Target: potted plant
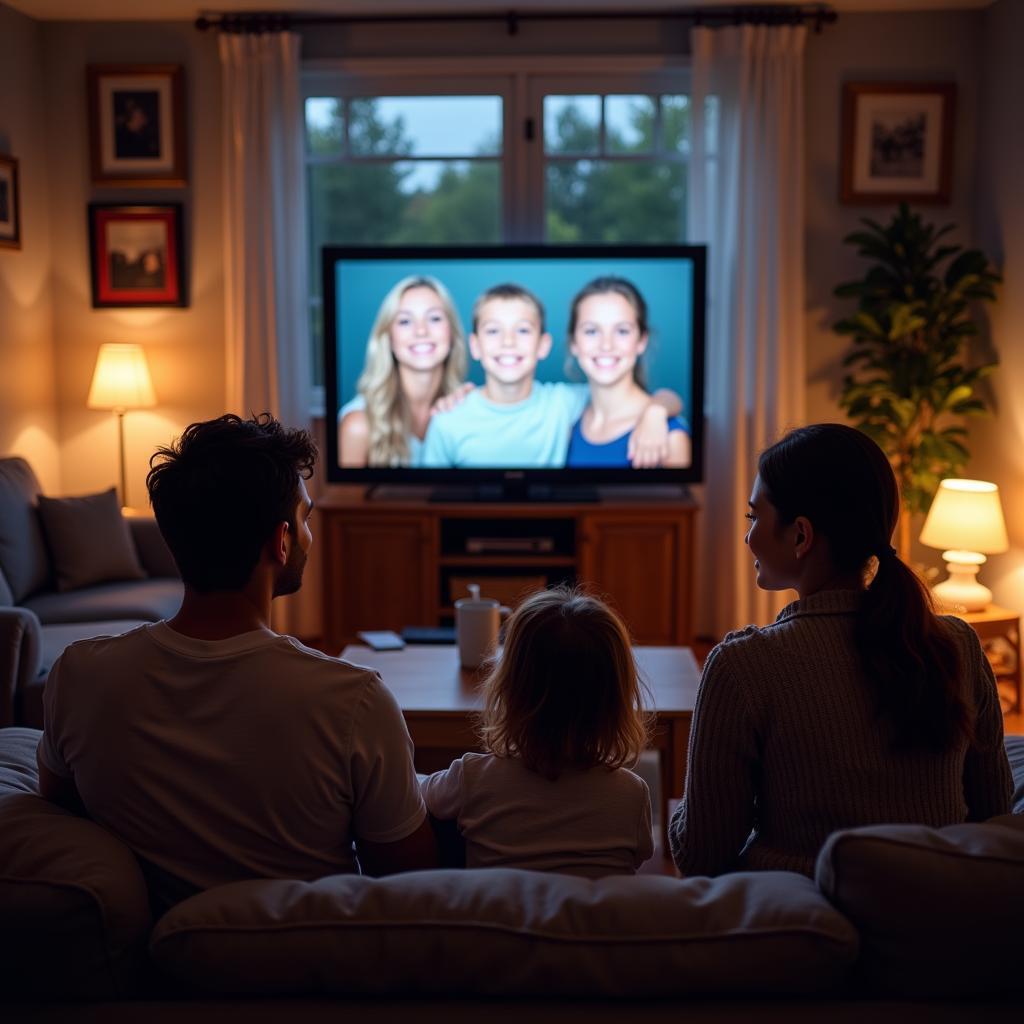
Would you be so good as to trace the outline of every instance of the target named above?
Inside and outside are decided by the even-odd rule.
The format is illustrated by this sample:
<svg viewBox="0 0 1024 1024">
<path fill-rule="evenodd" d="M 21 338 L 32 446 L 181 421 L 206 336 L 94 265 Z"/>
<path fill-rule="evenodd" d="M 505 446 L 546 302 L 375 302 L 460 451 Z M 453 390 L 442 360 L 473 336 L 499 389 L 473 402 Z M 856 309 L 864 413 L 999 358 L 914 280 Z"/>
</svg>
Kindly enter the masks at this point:
<svg viewBox="0 0 1024 1024">
<path fill-rule="evenodd" d="M 861 221 L 868 229 L 852 233 L 843 240 L 872 263 L 862 278 L 836 287 L 835 296 L 858 299 L 858 311 L 834 324 L 836 332 L 852 337 L 854 347 L 842 363 L 851 370 L 844 378 L 839 402 L 856 426 L 877 441 L 889 457 L 901 488 L 903 505 L 897 547 L 903 560 L 909 559 L 911 515 L 926 512 L 941 478 L 961 475 L 970 455 L 966 445 L 966 418 L 988 414 L 988 400 L 979 392 L 978 383 L 994 369 L 996 363 L 968 366 L 967 343 L 979 333 L 971 303 L 994 300 L 999 276 L 981 251 L 939 242 L 954 226 L 936 229 L 902 203 L 891 221 L 884 226 L 866 218 Z"/>
</svg>

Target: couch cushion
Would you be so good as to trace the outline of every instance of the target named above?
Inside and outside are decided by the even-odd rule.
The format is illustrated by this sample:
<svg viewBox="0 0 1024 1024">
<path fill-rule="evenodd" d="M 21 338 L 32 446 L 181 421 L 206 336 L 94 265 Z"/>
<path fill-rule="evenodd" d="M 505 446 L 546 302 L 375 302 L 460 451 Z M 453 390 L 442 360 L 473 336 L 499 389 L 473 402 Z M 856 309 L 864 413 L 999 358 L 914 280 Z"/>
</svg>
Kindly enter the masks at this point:
<svg viewBox="0 0 1024 1024">
<path fill-rule="evenodd" d="M 144 965 L 145 944 L 151 924 L 146 886 L 135 858 L 123 844 L 98 826 L 45 801 L 39 796 L 35 752 L 41 733 L 31 728 L 0 729 L 0 955 L 0 992 L 4 1001 L 25 996 L 48 999 L 117 996 L 133 992 Z"/>
<path fill-rule="evenodd" d="M 38 517 L 36 502 L 41 488 L 30 466 L 24 459 L 13 457 L 0 459 L 0 564 L 15 603 L 20 603 L 24 597 L 46 586 L 49 582 L 50 570 L 48 555 Z"/>
<path fill-rule="evenodd" d="M 50 498 L 40 494 L 38 500 L 39 513 L 51 555 L 57 591 L 65 592 L 112 580 L 139 580 L 145 576 L 114 488 L 100 493 L 80 497 Z"/>
<path fill-rule="evenodd" d="M 861 935 L 861 956 L 858 968 L 870 991 L 903 996 L 948 996 L 987 995 L 1024 991 L 1024 972 L 1021 968 L 1021 936 L 1024 925 L 1024 817 L 1007 815 L 983 824 L 966 824 L 937 829 L 914 825 L 873 826 L 835 833 L 825 843 L 816 864 L 816 877 L 823 893 L 854 923 Z"/>
<path fill-rule="evenodd" d="M 22 603 L 37 614 L 42 624 L 93 622 L 121 619 L 134 619 L 142 621 L 156 621 L 173 616 L 179 608 L 183 593 L 182 582 L 172 579 L 147 579 L 145 580 L 101 584 L 81 590 L 64 593 L 50 592 L 36 595 Z"/>
<path fill-rule="evenodd" d="M 477 869 L 409 873 L 380 879 L 339 874 L 310 883 L 294 881 L 250 881 L 215 888 L 177 905 L 161 919 L 150 943 L 156 964 L 189 987 L 216 993 L 283 994 L 288 993 L 624 996 L 729 993 L 806 993 L 829 989 L 843 978 L 856 957 L 857 934 L 805 877 L 780 871 L 683 880 L 659 876 L 611 877 L 596 881 L 515 869 Z"/>
</svg>

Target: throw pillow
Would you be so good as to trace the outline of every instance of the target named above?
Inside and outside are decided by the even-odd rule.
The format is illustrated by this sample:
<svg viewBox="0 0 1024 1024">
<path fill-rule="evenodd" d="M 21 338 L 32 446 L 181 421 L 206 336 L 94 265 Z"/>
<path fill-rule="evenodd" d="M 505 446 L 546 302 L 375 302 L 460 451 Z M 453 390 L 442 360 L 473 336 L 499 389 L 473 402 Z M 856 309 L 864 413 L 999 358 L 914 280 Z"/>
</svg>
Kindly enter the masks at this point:
<svg viewBox="0 0 1024 1024">
<path fill-rule="evenodd" d="M 106 581 L 143 579 L 145 575 L 138 559 L 128 526 L 121 512 L 115 489 L 111 488 L 99 494 L 58 499 L 39 495 L 39 513 L 50 549 L 58 591 L 68 591 Z"/>
</svg>

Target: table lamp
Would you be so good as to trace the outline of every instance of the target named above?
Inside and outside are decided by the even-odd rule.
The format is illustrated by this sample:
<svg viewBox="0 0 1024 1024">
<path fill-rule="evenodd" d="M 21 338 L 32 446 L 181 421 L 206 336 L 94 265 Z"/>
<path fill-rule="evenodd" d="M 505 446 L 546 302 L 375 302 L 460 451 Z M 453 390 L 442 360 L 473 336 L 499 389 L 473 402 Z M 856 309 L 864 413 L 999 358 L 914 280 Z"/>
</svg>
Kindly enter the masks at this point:
<svg viewBox="0 0 1024 1024">
<path fill-rule="evenodd" d="M 966 611 L 981 611 L 991 603 L 993 593 L 976 579 L 977 575 L 988 554 L 1004 552 L 1009 546 L 997 485 L 986 481 L 950 478 L 941 481 L 919 538 L 922 544 L 942 550 L 950 577 L 934 586 L 933 593 L 941 604 Z"/>
<path fill-rule="evenodd" d="M 118 418 L 120 484 L 119 493 L 122 506 L 127 506 L 125 462 L 124 427 L 123 423 L 126 410 L 154 406 L 156 401 L 145 353 L 140 345 L 107 343 L 100 346 L 87 403 L 88 408 L 112 409 Z"/>
</svg>

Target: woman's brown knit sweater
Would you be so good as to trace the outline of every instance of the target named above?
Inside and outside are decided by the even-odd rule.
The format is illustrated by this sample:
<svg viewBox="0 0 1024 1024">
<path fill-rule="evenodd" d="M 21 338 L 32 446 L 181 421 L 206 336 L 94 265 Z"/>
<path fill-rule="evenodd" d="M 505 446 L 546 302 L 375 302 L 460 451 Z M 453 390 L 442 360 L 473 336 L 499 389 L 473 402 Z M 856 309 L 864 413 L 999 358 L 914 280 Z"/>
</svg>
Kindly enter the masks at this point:
<svg viewBox="0 0 1024 1024">
<path fill-rule="evenodd" d="M 879 823 L 917 823 L 936 827 L 988 818 L 1009 811 L 1012 782 L 1004 747 L 1002 721 L 994 678 L 977 636 L 965 621 L 948 616 L 961 650 L 977 717 L 975 742 L 942 752 L 891 752 L 853 646 L 853 625 L 861 594 L 853 591 L 823 591 L 785 607 L 773 625 L 730 633 L 710 654 L 704 669 L 692 723 L 685 797 L 670 822 L 672 857 L 683 875 L 715 875 L 729 870 L 782 869 L 813 875 L 816 856 L 826 837 L 834 830 Z"/>
</svg>

